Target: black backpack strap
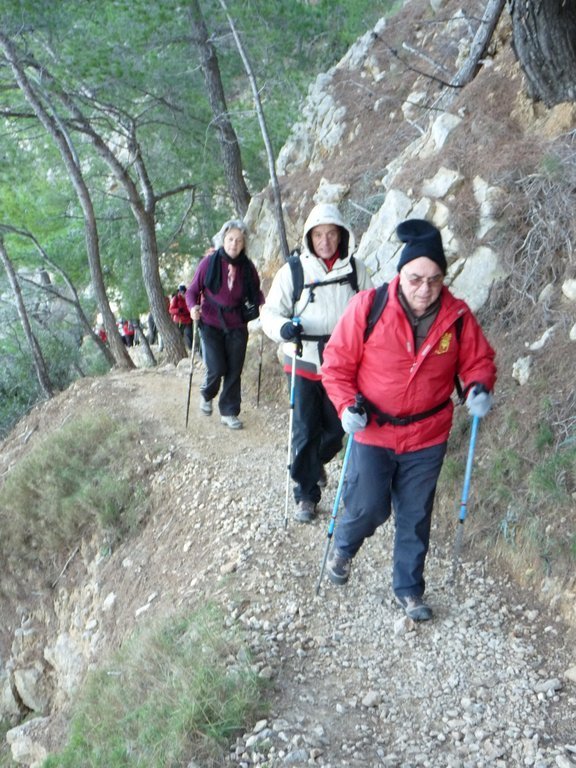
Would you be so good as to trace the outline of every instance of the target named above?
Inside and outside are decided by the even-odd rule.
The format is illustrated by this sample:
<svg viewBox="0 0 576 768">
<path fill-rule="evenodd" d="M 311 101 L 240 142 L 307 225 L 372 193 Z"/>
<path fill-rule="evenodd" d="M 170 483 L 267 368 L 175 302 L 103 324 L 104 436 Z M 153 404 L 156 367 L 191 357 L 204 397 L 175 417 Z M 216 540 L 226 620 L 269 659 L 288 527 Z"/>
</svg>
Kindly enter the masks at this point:
<svg viewBox="0 0 576 768">
<path fill-rule="evenodd" d="M 462 404 L 465 402 L 465 397 L 463 389 L 458 375 L 455 375 L 454 380 L 455 387 L 457 394 L 459 403 Z M 462 314 L 457 319 L 455 323 L 456 339 L 458 343 L 460 342 L 461 332 L 462 334 L 463 321 L 464 319 Z"/>
<path fill-rule="evenodd" d="M 384 283 L 375 290 L 373 301 L 367 316 L 367 322 L 364 334 L 364 342 L 365 344 L 372 332 L 376 323 L 380 317 L 386 305 L 388 297 L 388 283 Z"/>
<path fill-rule="evenodd" d="M 303 268 L 300 259 L 300 249 L 294 249 L 289 256 L 288 263 L 290 267 L 292 278 L 292 300 L 294 306 L 301 296 L 304 285 L 304 279 Z"/>
<path fill-rule="evenodd" d="M 353 255 L 350 258 L 350 264 L 352 270 L 349 276 L 349 281 L 354 292 L 357 293 L 359 292 L 359 288 L 358 281 L 356 260 Z"/>
</svg>

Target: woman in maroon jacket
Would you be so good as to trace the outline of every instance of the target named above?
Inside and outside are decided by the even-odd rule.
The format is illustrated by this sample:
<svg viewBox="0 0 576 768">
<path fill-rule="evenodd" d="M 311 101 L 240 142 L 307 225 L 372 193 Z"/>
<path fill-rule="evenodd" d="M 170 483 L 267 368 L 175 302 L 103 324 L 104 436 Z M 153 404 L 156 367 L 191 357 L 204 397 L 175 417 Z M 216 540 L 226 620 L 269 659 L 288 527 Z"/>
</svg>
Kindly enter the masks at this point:
<svg viewBox="0 0 576 768">
<path fill-rule="evenodd" d="M 254 311 L 251 320 L 257 317 L 259 306 L 265 303 L 257 270 L 245 253 L 246 229 L 243 221 L 231 220 L 224 224 L 220 231 L 213 239 L 215 250 L 205 255 L 198 266 L 192 282 L 186 292 L 186 302 L 193 320 L 199 322 L 206 376 L 201 389 L 200 410 L 207 415 L 211 415 L 213 409 L 212 402 L 222 387 L 218 402 L 222 423 L 232 429 L 239 429 L 243 426 L 238 417 L 241 405 L 241 375 L 244 363 L 248 339 L 246 307 L 250 306 Z"/>
<path fill-rule="evenodd" d="M 462 384 L 470 413 L 482 417 L 489 411 L 496 377 L 495 354 L 466 303 L 454 297 L 443 284 L 447 266 L 439 230 L 427 221 L 416 219 L 402 222 L 396 231 L 404 246 L 398 266 L 399 275 L 390 282 L 385 308 L 367 340 L 364 335 L 375 291 L 363 291 L 353 299 L 337 325 L 325 349 L 321 380 L 341 419 L 345 431 L 354 436 L 344 491 L 345 511 L 336 529 L 333 550 L 326 569 L 332 583 L 345 584 L 349 577 L 352 560 L 366 538 L 389 518 L 393 504 L 395 513 L 393 588 L 396 598 L 412 620 L 429 620 L 433 613 L 423 599 L 425 589 L 424 568 L 428 548 L 434 497 L 453 417 L 452 393 L 456 375 Z M 359 414 L 354 406 L 357 393 L 363 396 L 367 411 Z"/>
</svg>

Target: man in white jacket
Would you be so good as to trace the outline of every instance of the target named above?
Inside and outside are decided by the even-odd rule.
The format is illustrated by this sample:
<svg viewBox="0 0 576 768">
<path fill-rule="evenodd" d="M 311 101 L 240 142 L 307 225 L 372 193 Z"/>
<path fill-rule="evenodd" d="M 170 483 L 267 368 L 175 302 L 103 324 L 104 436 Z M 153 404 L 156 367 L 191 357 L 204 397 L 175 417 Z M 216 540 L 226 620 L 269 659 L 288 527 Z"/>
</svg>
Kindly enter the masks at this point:
<svg viewBox="0 0 576 768">
<path fill-rule="evenodd" d="M 275 277 L 261 312 L 262 329 L 274 342 L 286 341 L 284 367 L 290 381 L 294 354 L 296 358 L 292 444 L 291 476 L 294 482 L 295 519 L 301 522 L 312 522 L 321 496 L 321 487 L 326 484 L 325 466 L 341 449 L 344 432 L 339 418 L 322 384 L 320 371 L 323 348 L 349 301 L 359 291 L 372 287 L 372 282 L 363 263 L 352 258 L 355 244 L 353 233 L 334 204 L 319 204 L 312 209 L 305 223 L 299 262 L 287 263 L 281 267 Z"/>
</svg>

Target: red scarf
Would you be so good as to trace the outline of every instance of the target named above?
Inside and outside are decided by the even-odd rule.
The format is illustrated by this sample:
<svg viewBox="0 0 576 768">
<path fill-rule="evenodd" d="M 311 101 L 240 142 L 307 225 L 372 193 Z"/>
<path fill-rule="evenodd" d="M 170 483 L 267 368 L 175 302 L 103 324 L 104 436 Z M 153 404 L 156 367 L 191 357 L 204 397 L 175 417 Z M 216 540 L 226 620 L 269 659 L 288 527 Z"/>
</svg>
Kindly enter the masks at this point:
<svg viewBox="0 0 576 768">
<path fill-rule="evenodd" d="M 339 251 L 337 250 L 335 254 L 329 259 L 323 259 L 323 262 L 326 266 L 329 273 L 332 269 L 335 263 L 339 258 Z"/>
</svg>

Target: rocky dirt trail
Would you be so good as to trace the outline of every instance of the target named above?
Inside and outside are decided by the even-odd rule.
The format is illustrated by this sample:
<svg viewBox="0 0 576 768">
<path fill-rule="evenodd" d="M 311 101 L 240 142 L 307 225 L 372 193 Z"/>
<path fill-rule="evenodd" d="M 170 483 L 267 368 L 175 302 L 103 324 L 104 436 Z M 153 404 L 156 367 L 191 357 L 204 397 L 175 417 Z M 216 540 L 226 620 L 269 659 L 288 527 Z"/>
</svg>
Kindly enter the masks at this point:
<svg viewBox="0 0 576 768">
<path fill-rule="evenodd" d="M 198 370 L 193 384 L 189 430 L 183 430 L 187 374 L 169 369 L 162 372 L 139 372 L 119 377 L 130 386 L 130 406 L 144 418 L 143 432 L 158 435 L 159 424 L 170 439 L 170 457 L 155 476 L 154 486 L 169 499 L 130 556 L 131 565 L 159 596 L 158 605 L 192 605 L 211 598 L 224 606 L 230 622 L 237 622 L 246 630 L 261 674 L 273 681 L 271 715 L 238 741 L 228 759 L 232 766 L 314 765 L 335 768 L 368 766 L 480 768 L 486 766 L 524 766 L 568 768 L 576 764 L 576 652 L 559 617 L 518 590 L 467 551 L 462 557 L 456 585 L 449 584 L 452 568 L 452 542 L 433 541 L 427 567 L 428 596 L 436 617 L 428 624 L 413 624 L 395 607 L 390 586 L 392 525 L 385 526 L 364 546 L 355 563 L 349 585 L 337 588 L 324 579 L 319 596 L 315 591 L 341 465 L 333 461 L 319 517 L 311 526 L 284 520 L 288 411 L 286 403 L 254 406 L 254 397 L 246 398 L 242 412 L 245 430 L 234 432 L 221 425 L 216 413 L 208 418 L 198 411 Z"/>
<path fill-rule="evenodd" d="M 234 432 L 221 425 L 217 414 L 207 418 L 198 411 L 199 363 L 194 374 L 189 428 L 183 428 L 188 375 L 185 360 L 178 371 L 172 366 L 80 381 L 44 409 L 54 423 L 90 406 L 128 415 L 140 422 L 142 461 L 152 479 L 152 515 L 142 534 L 94 566 L 102 596 L 114 592 L 117 604 L 107 626 L 107 644 L 157 615 L 188 610 L 213 600 L 222 606 L 228 621 L 244 629 L 260 675 L 271 680 L 270 715 L 234 743 L 224 765 L 276 767 L 310 765 L 337 768 L 384 766 L 399 768 L 569 767 L 576 765 L 576 649 L 558 615 L 523 594 L 465 548 L 455 585 L 448 584 L 452 569 L 452 541 L 439 541 L 434 532 L 427 568 L 428 598 L 436 616 L 432 622 L 414 625 L 395 607 L 390 586 L 392 525 L 385 526 L 364 546 L 354 564 L 350 583 L 338 589 L 325 579 L 317 597 L 316 586 L 341 464 L 334 460 L 318 518 L 311 526 L 284 520 L 288 402 L 264 402 L 256 409 L 253 393 L 246 396 L 241 417 L 246 428 Z"/>
</svg>

